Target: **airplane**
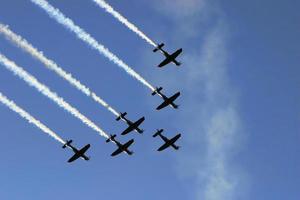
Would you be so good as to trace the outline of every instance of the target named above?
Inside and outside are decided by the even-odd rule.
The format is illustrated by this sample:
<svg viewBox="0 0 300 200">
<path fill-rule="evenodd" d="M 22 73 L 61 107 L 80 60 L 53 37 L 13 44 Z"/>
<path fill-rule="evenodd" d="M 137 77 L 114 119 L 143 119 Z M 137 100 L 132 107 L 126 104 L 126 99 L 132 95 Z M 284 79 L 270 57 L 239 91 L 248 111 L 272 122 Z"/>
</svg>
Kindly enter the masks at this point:
<svg viewBox="0 0 300 200">
<path fill-rule="evenodd" d="M 70 144 L 74 141 L 70 140 L 67 140 L 65 144 L 64 144 L 62 148 L 64 148 L 68 147 L 73 150 L 74 154 L 75 153 L 68 161 L 70 163 L 78 159 L 79 158 L 81 158 L 87 161 L 90 159 L 90 158 L 85 155 L 85 152 L 90 148 L 90 144 L 88 144 L 79 150 Z"/>
<path fill-rule="evenodd" d="M 164 43 L 160 43 L 162 44 L 158 44 L 157 47 L 152 51 L 155 52 L 159 50 L 161 51 L 166 58 L 166 59 L 159 64 L 158 67 L 163 67 L 171 62 L 173 62 L 176 66 L 180 66 L 182 64 L 175 59 L 182 53 L 182 50 L 183 52 L 182 48 L 179 49 L 173 53 L 171 55 L 161 48 L 164 46 Z"/>
<path fill-rule="evenodd" d="M 128 155 L 132 155 L 133 153 L 133 152 L 128 150 L 129 147 L 134 143 L 134 139 L 129 140 L 127 143 L 123 144 L 122 144 L 115 139 L 116 135 L 111 135 L 106 141 L 107 143 L 111 141 L 115 143 L 118 147 L 118 149 L 111 154 L 111 156 L 115 156 L 123 152 L 127 153 Z"/>
<path fill-rule="evenodd" d="M 181 147 L 175 145 L 175 143 L 181 136 L 181 134 L 176 135 L 176 136 L 171 139 L 169 139 L 162 135 L 162 132 L 165 130 L 161 129 L 160 130 L 156 130 L 158 131 L 152 136 L 154 137 L 159 136 L 163 139 L 161 140 L 164 140 L 165 144 L 164 144 L 156 151 L 162 151 L 171 146 L 172 147 L 176 150 L 177 150 Z"/>
<path fill-rule="evenodd" d="M 129 120 L 125 117 L 127 115 L 126 111 L 125 113 L 120 113 L 120 114 L 116 119 L 116 121 L 119 121 L 121 119 L 125 121 L 128 125 L 128 128 L 124 130 L 121 134 L 121 135 L 125 135 L 134 130 L 139 133 L 141 134 L 145 131 L 144 130 L 139 128 L 139 127 L 143 122 L 145 119 L 145 117 L 140 118 L 140 119 L 135 122 L 133 122 Z"/>
<path fill-rule="evenodd" d="M 174 95 L 170 97 L 167 97 L 160 91 L 164 88 L 160 87 L 159 88 L 155 88 L 157 89 L 152 92 L 153 97 L 156 93 L 157 94 L 165 101 L 157 107 L 156 110 L 160 110 L 165 107 L 169 105 L 175 109 L 179 108 L 177 107 L 180 107 L 173 102 L 180 96 L 180 92 L 175 93 Z"/>
</svg>

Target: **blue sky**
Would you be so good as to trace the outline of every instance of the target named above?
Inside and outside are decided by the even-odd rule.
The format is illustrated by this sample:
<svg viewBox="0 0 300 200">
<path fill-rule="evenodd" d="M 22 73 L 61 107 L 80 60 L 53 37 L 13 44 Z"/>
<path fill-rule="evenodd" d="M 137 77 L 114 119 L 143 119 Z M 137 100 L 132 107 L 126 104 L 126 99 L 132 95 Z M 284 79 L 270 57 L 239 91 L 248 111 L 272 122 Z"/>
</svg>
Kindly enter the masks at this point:
<svg viewBox="0 0 300 200">
<path fill-rule="evenodd" d="M 249 2 L 235 1 L 229 2 L 198 0 L 108 1 L 114 7 L 155 41 L 165 43 L 167 51 L 182 47 L 185 53 L 180 59 L 183 64 L 179 69 L 171 65 L 161 70 L 155 67 L 162 59 L 161 55 L 152 53 L 152 47 L 95 5 L 92 1 L 50 1 L 50 3 L 59 9 L 132 67 L 155 86 L 163 86 L 168 95 L 178 90 L 182 92 L 179 110 L 166 109 L 159 112 L 154 111 L 161 99 L 150 96 L 150 90 L 129 76 L 125 72 L 89 47 L 49 17 L 40 9 L 29 1 L 2 1 L 0 9 L 0 22 L 9 25 L 12 30 L 23 37 L 94 91 L 118 111 L 127 111 L 131 120 L 145 115 L 146 121 L 143 127 L 146 131 L 143 136 L 134 134 L 119 138 L 123 142 L 135 137 L 136 142 L 131 149 L 136 153 L 131 157 L 123 155 L 113 159 L 109 156 L 115 147 L 111 144 L 106 144 L 99 135 L 9 72 L 4 67 L 0 67 L 0 91 L 56 132 L 65 139 L 72 138 L 78 147 L 90 142 L 92 147 L 88 154 L 92 157 L 90 162 L 79 161 L 71 165 L 65 162 L 72 153 L 62 149 L 60 144 L 21 118 L 4 106 L 0 106 L 2 141 L 0 146 L 1 164 L 0 199 L 61 199 L 65 198 L 114 199 L 190 199 L 221 200 L 250 199 L 295 200 L 299 198 L 300 162 L 298 154 L 300 150 L 299 103 L 299 52 L 299 2 L 291 0 L 285 1 L 256 0 Z M 0 36 L 0 51 L 32 74 L 101 127 L 108 133 L 120 133 L 126 126 L 120 122 L 116 122 L 112 114 L 86 97 L 26 53 Z M 180 131 L 184 136 L 179 143 L 182 147 L 178 153 L 171 150 L 160 153 L 155 151 L 162 142 L 151 137 L 156 128 L 164 128 L 169 137 Z"/>
</svg>

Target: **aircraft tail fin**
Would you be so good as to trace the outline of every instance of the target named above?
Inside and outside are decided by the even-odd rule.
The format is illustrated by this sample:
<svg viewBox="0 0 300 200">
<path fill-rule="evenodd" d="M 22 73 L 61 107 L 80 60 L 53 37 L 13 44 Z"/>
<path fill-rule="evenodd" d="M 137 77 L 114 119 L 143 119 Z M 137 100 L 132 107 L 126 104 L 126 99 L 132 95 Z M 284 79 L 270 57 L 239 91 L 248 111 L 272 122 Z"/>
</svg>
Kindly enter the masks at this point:
<svg viewBox="0 0 300 200">
<path fill-rule="evenodd" d="M 74 141 L 70 140 L 65 141 L 67 142 L 61 147 L 63 148 L 67 148 L 65 147 L 70 146 L 70 144 Z"/>
<path fill-rule="evenodd" d="M 161 134 L 164 130 L 162 129 L 159 130 L 158 128 L 156 132 L 153 136 L 154 137 L 156 137 Z"/>
<path fill-rule="evenodd" d="M 156 52 L 161 49 L 164 45 L 164 43 L 160 43 L 162 44 L 158 44 L 157 47 L 152 51 L 155 52 Z"/>
</svg>

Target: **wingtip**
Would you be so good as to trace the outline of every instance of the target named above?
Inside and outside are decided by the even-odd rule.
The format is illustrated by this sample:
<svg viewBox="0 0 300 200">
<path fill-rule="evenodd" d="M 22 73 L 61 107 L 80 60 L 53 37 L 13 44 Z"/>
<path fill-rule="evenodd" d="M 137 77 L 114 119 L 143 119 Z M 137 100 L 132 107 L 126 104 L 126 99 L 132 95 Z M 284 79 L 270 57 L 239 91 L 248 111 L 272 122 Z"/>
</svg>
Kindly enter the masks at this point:
<svg viewBox="0 0 300 200">
<path fill-rule="evenodd" d="M 128 133 L 122 132 L 121 135 L 123 136 L 127 134 Z"/>
</svg>

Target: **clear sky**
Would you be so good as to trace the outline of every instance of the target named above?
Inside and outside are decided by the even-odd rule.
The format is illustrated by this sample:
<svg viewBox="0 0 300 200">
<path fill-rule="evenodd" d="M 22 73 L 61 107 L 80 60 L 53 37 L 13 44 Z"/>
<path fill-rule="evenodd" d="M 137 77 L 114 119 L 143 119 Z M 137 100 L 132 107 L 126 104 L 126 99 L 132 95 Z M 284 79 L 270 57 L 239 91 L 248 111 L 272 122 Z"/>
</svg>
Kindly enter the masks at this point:
<svg viewBox="0 0 300 200">
<path fill-rule="evenodd" d="M 63 149 L 59 143 L 30 124 L 3 105 L 0 106 L 1 136 L 0 155 L 2 159 L 1 165 L 0 198 L 9 200 L 56 199 L 137 199 L 150 200 L 155 199 L 254 200 L 298 200 L 300 196 L 300 125 L 300 96 L 299 91 L 300 39 L 299 12 L 300 2 L 295 0 L 280 1 L 276 0 L 231 1 L 187 0 L 139 0 L 107 1 L 117 10 L 125 16 L 156 42 L 164 42 L 168 51 L 181 47 L 185 50 L 179 60 L 183 63 L 180 68 L 170 65 L 162 69 L 155 67 L 164 56 L 152 53 L 151 46 L 98 7 L 90 0 L 48 1 L 122 59 L 154 86 L 162 86 L 166 94 L 170 95 L 179 90 L 183 95 L 178 99 L 179 111 L 168 108 L 159 112 L 154 109 L 161 101 L 157 96 L 151 97 L 151 91 L 77 38 L 30 1 L 2 0 L 0 6 L 0 22 L 9 25 L 12 30 L 23 37 L 94 91 L 118 111 L 127 111 L 131 120 L 145 115 L 146 120 L 142 127 L 146 130 L 144 135 L 131 134 L 118 138 L 123 142 L 133 138 L 137 141 L 131 148 L 135 153 L 131 158 L 124 154 L 114 158 L 109 156 L 116 147 L 112 144 L 106 144 L 103 138 L 0 65 L 0 91 L 41 121 L 65 139 L 73 139 L 75 145 L 79 147 L 89 143 L 93 146 L 87 154 L 91 157 L 90 163 L 80 160 L 71 164 L 65 162 L 73 153 Z M 101 127 L 108 133 L 120 133 L 127 125 L 114 120 L 114 115 L 88 98 L 19 48 L 0 36 L 0 52 L 32 74 Z M 151 136 L 157 128 L 164 128 L 166 135 L 170 137 L 179 132 L 184 136 L 178 143 L 182 148 L 177 152 L 169 149 L 159 154 L 156 150 L 163 142 Z"/>
</svg>

